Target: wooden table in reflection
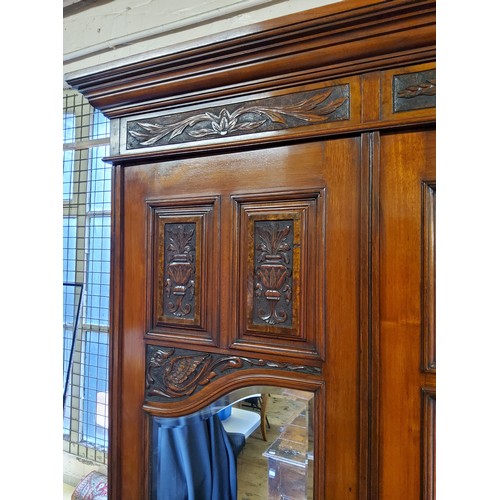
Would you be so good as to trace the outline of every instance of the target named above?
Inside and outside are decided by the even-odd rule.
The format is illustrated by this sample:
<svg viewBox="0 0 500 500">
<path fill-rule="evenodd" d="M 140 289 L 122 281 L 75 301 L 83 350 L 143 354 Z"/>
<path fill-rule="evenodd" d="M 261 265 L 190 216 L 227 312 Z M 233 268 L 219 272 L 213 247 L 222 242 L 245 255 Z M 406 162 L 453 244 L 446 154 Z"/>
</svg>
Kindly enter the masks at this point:
<svg viewBox="0 0 500 500">
<path fill-rule="evenodd" d="M 291 422 L 283 427 L 280 435 L 263 454 L 268 460 L 268 499 L 273 500 L 303 500 L 307 498 L 307 473 L 312 457 L 309 449 L 308 429 L 306 411 L 304 411 Z"/>
</svg>

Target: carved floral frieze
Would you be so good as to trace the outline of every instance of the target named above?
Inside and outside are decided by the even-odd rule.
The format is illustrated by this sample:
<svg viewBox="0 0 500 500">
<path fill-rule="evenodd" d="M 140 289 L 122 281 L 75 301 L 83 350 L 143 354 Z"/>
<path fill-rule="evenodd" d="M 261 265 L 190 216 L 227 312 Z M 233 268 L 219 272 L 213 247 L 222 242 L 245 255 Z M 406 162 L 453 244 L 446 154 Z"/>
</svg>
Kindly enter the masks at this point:
<svg viewBox="0 0 500 500">
<path fill-rule="evenodd" d="M 214 380 L 234 371 L 255 368 L 264 368 L 272 370 L 283 370 L 313 374 L 321 374 L 320 368 L 245 357 L 240 356 L 216 354 L 172 348 L 166 348 L 148 345 L 146 356 L 147 371 L 146 378 L 146 398 L 150 401 L 168 401 L 182 399 L 196 392 Z"/>
<path fill-rule="evenodd" d="M 319 90 L 295 93 L 282 96 L 260 99 L 243 103 L 217 107 L 195 113 L 180 113 L 130 121 L 127 124 L 127 149 L 134 149 L 188 142 L 210 138 L 220 138 L 237 135 L 290 128 L 311 124 L 349 119 L 349 84 Z"/>
</svg>

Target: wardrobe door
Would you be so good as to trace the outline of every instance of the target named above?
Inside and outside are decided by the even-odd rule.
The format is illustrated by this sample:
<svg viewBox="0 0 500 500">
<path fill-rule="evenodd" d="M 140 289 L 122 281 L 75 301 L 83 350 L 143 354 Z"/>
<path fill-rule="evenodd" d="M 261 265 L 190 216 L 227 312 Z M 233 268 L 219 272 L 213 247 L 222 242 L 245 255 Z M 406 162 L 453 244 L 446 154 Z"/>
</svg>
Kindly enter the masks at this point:
<svg viewBox="0 0 500 500">
<path fill-rule="evenodd" d="M 436 203 L 435 131 L 422 129 L 403 133 L 382 133 L 380 142 L 379 243 L 379 278 L 380 282 L 378 339 L 379 347 L 379 389 L 380 393 L 379 420 L 379 498 L 403 498 L 415 500 L 435 498 L 435 421 L 436 399 L 435 298 L 435 209 Z"/>
<path fill-rule="evenodd" d="M 314 462 L 315 498 L 358 498 L 360 424 L 359 419 L 359 244 L 361 147 L 359 137 L 339 139 L 126 166 L 118 169 L 120 254 L 118 259 L 120 282 L 120 323 L 117 328 L 114 393 L 116 397 L 113 432 L 114 498 L 134 500 L 147 497 L 149 449 L 146 379 L 148 345 L 282 362 L 282 366 L 308 366 L 314 368 L 314 376 L 261 368 L 257 375 L 276 378 L 278 385 L 286 385 L 286 377 L 313 381 L 321 390 L 317 392 L 314 414 L 315 451 Z M 171 401 L 154 399 L 156 415 L 168 414 L 169 403 L 181 414 L 183 403 L 224 391 L 224 374 L 207 385 Z M 278 290 L 267 278 L 286 268 Z M 248 369 L 242 377 L 250 386 L 257 371 Z M 264 250 L 277 242 L 281 243 L 270 253 Z M 232 381 L 240 375 L 231 373 Z"/>
</svg>

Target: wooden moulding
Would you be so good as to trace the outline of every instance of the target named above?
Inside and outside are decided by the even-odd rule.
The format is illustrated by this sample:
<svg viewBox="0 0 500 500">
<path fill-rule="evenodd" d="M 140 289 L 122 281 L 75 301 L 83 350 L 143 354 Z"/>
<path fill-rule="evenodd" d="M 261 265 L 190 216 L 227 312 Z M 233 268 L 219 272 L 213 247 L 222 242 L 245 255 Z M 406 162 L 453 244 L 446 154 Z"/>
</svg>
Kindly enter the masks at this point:
<svg viewBox="0 0 500 500">
<path fill-rule="evenodd" d="M 435 387 L 422 387 L 422 449 L 421 454 L 422 478 L 421 491 L 423 500 L 434 500 L 436 497 L 436 391 Z"/>
<path fill-rule="evenodd" d="M 435 120 L 435 2 L 428 0 L 351 0 L 288 16 L 171 47 L 163 53 L 119 61 L 117 65 L 100 67 L 67 75 L 67 82 L 86 96 L 90 103 L 112 119 L 113 134 L 110 161 L 154 160 L 165 155 L 196 154 L 279 142 L 408 125 L 417 125 Z"/>
<path fill-rule="evenodd" d="M 422 316 L 423 320 L 422 327 L 422 368 L 425 373 L 436 374 L 436 181 L 422 183 L 422 275 Z"/>
<path fill-rule="evenodd" d="M 317 310 L 325 308 L 324 281 L 325 266 L 321 242 L 324 238 L 325 202 L 325 189 L 313 189 L 260 194 L 232 195 L 234 220 L 236 221 L 234 238 L 236 254 L 236 260 L 239 264 L 238 278 L 233 285 L 238 295 L 237 320 L 231 348 L 264 353 L 281 352 L 293 357 L 316 359 L 323 355 L 324 326 L 322 317 Z M 277 244 L 286 243 L 280 252 L 282 258 L 257 251 L 257 242 L 267 241 L 267 248 L 272 248 L 273 238 Z M 283 285 L 276 287 L 282 290 L 284 284 L 289 291 L 266 300 L 266 292 L 276 293 L 273 276 L 284 278 Z M 253 283 L 261 291 L 255 295 L 256 288 L 248 289 L 247 283 Z"/>
<path fill-rule="evenodd" d="M 124 59 L 116 63 L 68 74 L 65 81 L 85 95 L 93 105 L 112 118 L 134 114 L 168 109 L 225 97 L 234 97 L 323 81 L 369 71 L 431 61 L 435 58 L 435 2 L 427 0 L 350 0 L 264 22 L 173 46 L 162 53 L 145 54 L 142 58 Z"/>
</svg>

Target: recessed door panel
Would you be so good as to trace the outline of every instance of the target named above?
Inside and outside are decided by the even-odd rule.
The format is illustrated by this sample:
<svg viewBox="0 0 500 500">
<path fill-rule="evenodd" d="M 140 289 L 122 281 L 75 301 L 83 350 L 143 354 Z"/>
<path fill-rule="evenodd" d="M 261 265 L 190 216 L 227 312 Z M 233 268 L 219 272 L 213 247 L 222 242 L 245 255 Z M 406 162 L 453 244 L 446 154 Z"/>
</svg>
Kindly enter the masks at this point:
<svg viewBox="0 0 500 500">
<path fill-rule="evenodd" d="M 321 312 L 324 308 L 324 251 L 325 189 L 321 188 L 314 190 L 289 191 L 232 196 L 234 219 L 236 261 L 238 265 L 237 284 L 238 298 L 237 317 L 238 325 L 232 347 L 257 350 L 270 351 L 277 348 L 310 357 L 319 357 L 317 339 L 324 337 L 324 324 Z M 323 302 L 319 307 L 314 307 L 317 301 Z"/>
<path fill-rule="evenodd" d="M 219 252 L 217 234 L 220 204 L 218 197 L 204 198 L 190 197 L 180 200 L 173 197 L 167 200 L 146 201 L 149 211 L 149 220 L 147 242 L 149 250 L 148 295 L 150 303 L 150 328 L 148 332 L 150 336 L 197 342 L 215 343 L 218 324 L 217 294 L 209 291 L 210 281 L 216 275 Z"/>
</svg>

